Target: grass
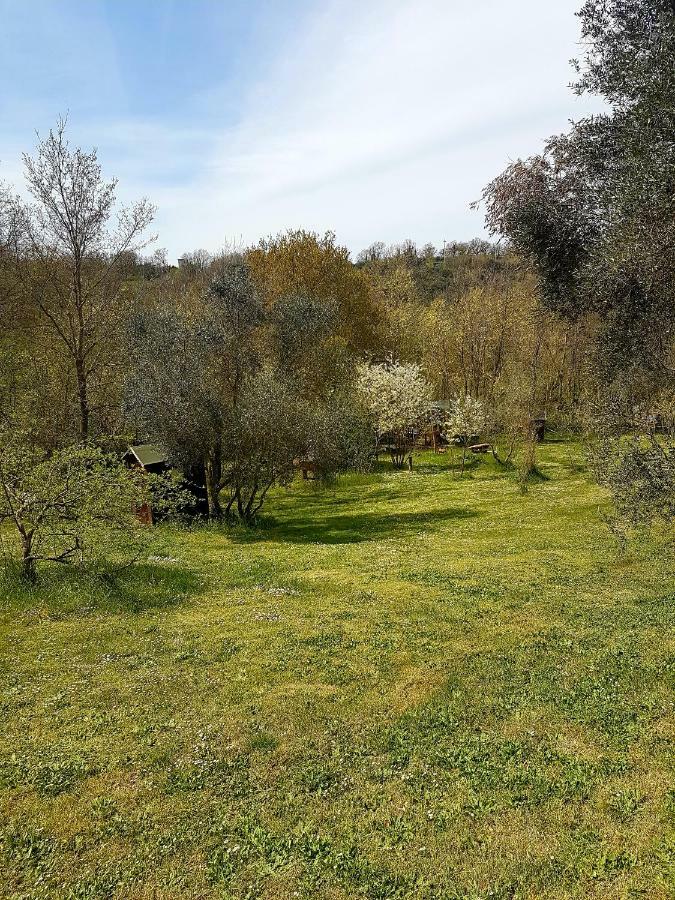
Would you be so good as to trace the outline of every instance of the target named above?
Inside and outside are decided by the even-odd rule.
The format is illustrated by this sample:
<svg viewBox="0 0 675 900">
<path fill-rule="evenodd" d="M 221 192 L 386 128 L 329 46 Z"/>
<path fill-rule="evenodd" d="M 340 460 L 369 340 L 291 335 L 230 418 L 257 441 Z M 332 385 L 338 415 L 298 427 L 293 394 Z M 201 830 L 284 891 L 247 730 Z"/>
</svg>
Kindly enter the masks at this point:
<svg viewBox="0 0 675 900">
<path fill-rule="evenodd" d="M 521 496 L 516 473 L 502 473 L 490 458 L 475 460 L 461 480 L 446 457 L 422 456 L 414 474 L 389 470 L 342 479 L 334 490 L 300 482 L 271 498 L 265 522 L 253 532 L 228 528 L 167 532 L 168 554 L 109 583 L 62 570 L 47 573 L 37 588 L 22 588 L 9 578 L 0 587 L 1 695 L 0 775 L 0 896 L 16 898 L 421 898 L 427 900 L 546 898 L 665 898 L 673 896 L 672 787 L 675 566 L 663 547 L 645 544 L 620 556 L 600 518 L 604 499 L 587 478 L 577 446 L 561 441 L 540 448 L 542 476 Z"/>
</svg>

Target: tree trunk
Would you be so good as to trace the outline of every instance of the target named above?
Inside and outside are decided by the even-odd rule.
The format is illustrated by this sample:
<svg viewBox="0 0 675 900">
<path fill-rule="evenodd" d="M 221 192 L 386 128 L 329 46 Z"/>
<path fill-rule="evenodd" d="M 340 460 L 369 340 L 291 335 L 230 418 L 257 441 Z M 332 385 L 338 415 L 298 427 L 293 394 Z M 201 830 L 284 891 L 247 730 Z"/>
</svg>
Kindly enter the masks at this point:
<svg viewBox="0 0 675 900">
<path fill-rule="evenodd" d="M 26 532 L 21 534 L 22 557 L 21 576 L 24 580 L 32 583 L 37 580 L 37 576 L 35 560 L 32 554 L 32 548 L 33 532 Z"/>
<path fill-rule="evenodd" d="M 405 461 L 405 450 L 393 450 L 391 453 L 391 458 L 393 466 L 397 469 L 403 469 Z"/>
<path fill-rule="evenodd" d="M 406 451 L 407 450 L 405 438 L 403 434 L 399 433 L 394 435 L 396 443 L 392 445 L 391 454 L 392 463 L 396 469 L 403 469 L 405 463 Z"/>
<path fill-rule="evenodd" d="M 229 518 L 231 515 L 233 505 L 237 496 L 237 492 L 232 493 L 226 505 L 225 510 L 225 516 Z"/>
<path fill-rule="evenodd" d="M 222 508 L 220 502 L 220 485 L 221 469 L 219 453 L 214 450 L 209 453 L 205 462 L 205 478 L 207 494 L 208 510 L 208 516 L 210 521 L 219 521 L 222 517 Z"/>
<path fill-rule="evenodd" d="M 88 390 L 85 361 L 78 356 L 75 361 L 80 415 L 80 437 L 82 441 L 87 441 L 89 436 L 89 424 L 90 414 L 88 398 Z"/>
</svg>

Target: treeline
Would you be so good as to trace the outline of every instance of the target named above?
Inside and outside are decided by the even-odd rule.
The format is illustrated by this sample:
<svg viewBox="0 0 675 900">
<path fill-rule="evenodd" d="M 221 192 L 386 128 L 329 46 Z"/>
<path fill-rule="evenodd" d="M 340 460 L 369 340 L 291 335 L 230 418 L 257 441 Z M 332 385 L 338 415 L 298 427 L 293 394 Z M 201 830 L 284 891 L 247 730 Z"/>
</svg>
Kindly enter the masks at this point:
<svg viewBox="0 0 675 900">
<path fill-rule="evenodd" d="M 567 323 L 541 307 L 536 278 L 509 249 L 482 241 L 418 249 L 410 240 L 390 249 L 375 243 L 354 261 L 331 233 L 287 232 L 235 253 L 186 252 L 178 267 L 169 265 L 162 251 L 149 255 L 146 241 L 154 210 L 146 200 L 121 212 L 114 228 L 115 183 L 104 180 L 95 155 L 68 146 L 63 122 L 25 159 L 27 184 L 34 202 L 24 204 L 6 188 L 3 193 L 0 278 L 3 352 L 0 371 L 3 417 L 25 425 L 40 444 L 51 449 L 80 440 L 93 440 L 116 450 L 132 442 L 159 440 L 189 454 L 175 433 L 180 415 L 188 432 L 206 434 L 209 418 L 222 419 L 225 394 L 233 404 L 252 372 L 273 371 L 292 379 L 298 396 L 313 403 L 349 394 L 356 365 L 364 361 L 418 363 L 438 402 L 470 394 L 505 418 L 543 416 L 573 427 L 587 386 L 587 362 L 594 329 L 590 316 Z"/>
</svg>

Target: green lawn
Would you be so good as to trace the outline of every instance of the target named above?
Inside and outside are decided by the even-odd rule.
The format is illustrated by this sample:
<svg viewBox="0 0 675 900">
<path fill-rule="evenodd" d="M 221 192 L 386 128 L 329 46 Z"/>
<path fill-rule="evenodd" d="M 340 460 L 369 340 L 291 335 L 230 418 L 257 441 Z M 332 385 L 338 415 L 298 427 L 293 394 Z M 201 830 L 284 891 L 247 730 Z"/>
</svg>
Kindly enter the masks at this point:
<svg viewBox="0 0 675 900">
<path fill-rule="evenodd" d="M 166 533 L 167 545 L 144 567 L 109 585 L 59 570 L 31 592 L 9 581 L 1 586 L 2 732 L 0 739 L 0 896 L 22 898 L 418 898 L 438 900 L 493 898 L 664 898 L 673 896 L 672 788 L 675 565 L 659 546 L 642 546 L 621 557 L 601 520 L 603 497 L 587 478 L 577 446 L 560 441 L 541 447 L 542 478 L 522 497 L 513 473 L 502 474 L 490 458 L 479 460 L 461 480 L 444 456 L 424 456 L 414 473 L 394 473 L 384 463 L 375 475 L 343 478 L 334 490 L 300 482 L 272 497 L 264 526 L 250 533 L 225 528 Z"/>
</svg>

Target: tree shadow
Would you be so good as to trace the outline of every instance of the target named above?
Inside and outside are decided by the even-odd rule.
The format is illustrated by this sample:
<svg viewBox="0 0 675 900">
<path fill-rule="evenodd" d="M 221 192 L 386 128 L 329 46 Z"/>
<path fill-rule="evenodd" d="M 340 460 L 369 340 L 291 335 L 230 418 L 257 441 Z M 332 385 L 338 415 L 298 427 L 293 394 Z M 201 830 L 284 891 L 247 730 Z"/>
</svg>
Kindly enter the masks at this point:
<svg viewBox="0 0 675 900">
<path fill-rule="evenodd" d="M 106 593 L 107 604 L 133 612 L 165 609 L 177 606 L 202 592 L 203 584 L 196 574 L 188 569 L 172 564 L 139 563 L 120 573 L 102 576 L 102 580 Z"/>
<path fill-rule="evenodd" d="M 127 612 L 132 613 L 168 609 L 179 605 L 202 592 L 203 584 L 195 573 L 183 567 L 172 564 L 144 562 L 121 569 L 96 570 L 86 567 L 46 565 L 40 569 L 38 581 L 31 585 L 20 578 L 16 569 L 9 567 L 0 572 L 0 605 L 18 612 L 39 608 L 40 615 L 55 619 L 94 614 Z"/>
<path fill-rule="evenodd" d="M 478 513 L 471 509 L 449 508 L 435 510 L 388 513 L 364 512 L 340 515 L 323 514 L 313 510 L 306 520 L 297 519 L 280 521 L 270 517 L 253 530 L 246 532 L 240 531 L 233 533 L 233 539 L 242 542 L 268 541 L 298 543 L 347 544 L 377 540 L 386 537 L 400 537 L 416 533 L 425 529 L 434 528 L 447 523 L 476 517 Z"/>
</svg>

